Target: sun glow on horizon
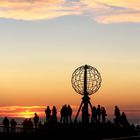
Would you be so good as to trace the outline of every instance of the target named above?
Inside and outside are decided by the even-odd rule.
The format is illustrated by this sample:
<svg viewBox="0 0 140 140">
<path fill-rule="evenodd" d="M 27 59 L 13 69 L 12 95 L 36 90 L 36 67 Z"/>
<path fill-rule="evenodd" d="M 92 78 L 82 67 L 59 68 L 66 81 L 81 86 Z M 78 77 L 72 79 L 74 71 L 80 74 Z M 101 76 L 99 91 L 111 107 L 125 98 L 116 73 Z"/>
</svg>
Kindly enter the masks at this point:
<svg viewBox="0 0 140 140">
<path fill-rule="evenodd" d="M 3 106 L 1 107 L 0 108 L 0 117 L 5 117 L 3 116 L 11 117 L 26 118 L 32 118 L 36 112 L 40 117 L 44 117 L 44 112 L 45 106 Z"/>
<path fill-rule="evenodd" d="M 45 114 L 44 110 L 45 110 L 44 106 L 39 106 L 41 107 L 37 106 L 10 106 L 6 107 L 2 106 L 4 107 L 0 107 L 0 117 L 2 117 L 6 116 L 12 118 L 12 117 L 17 118 L 33 118 L 35 113 L 37 113 L 38 114 L 40 118 L 45 118 Z M 120 107 L 121 111 L 123 111 L 130 115 L 129 117 L 138 117 L 140 116 L 140 112 L 139 108 L 124 108 Z M 114 108 L 106 107 L 105 106 L 108 116 L 109 117 L 113 117 L 114 112 Z M 76 116 L 79 106 L 77 106 L 71 105 L 71 106 L 73 110 L 73 112 L 72 117 L 74 118 Z M 57 106 L 57 117 L 60 118 L 60 112 L 61 108 L 58 108 Z M 81 111 L 79 116 L 80 117 L 81 115 Z M 51 105 L 50 108 L 51 109 L 52 109 Z M 95 106 L 97 106 L 96 104 Z"/>
<path fill-rule="evenodd" d="M 27 118 L 32 118 L 34 114 L 35 113 L 30 110 L 25 110 L 24 112 L 20 112 L 19 115 L 20 117 Z"/>
</svg>

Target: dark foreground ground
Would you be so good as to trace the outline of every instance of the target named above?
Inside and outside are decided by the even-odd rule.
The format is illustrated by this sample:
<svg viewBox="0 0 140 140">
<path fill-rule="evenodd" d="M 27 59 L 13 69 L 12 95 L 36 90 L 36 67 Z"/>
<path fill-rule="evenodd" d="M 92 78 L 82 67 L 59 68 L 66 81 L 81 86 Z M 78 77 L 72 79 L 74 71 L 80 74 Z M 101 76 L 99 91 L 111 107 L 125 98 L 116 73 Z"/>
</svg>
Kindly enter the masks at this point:
<svg viewBox="0 0 140 140">
<path fill-rule="evenodd" d="M 10 133 L 5 133 L 1 132 L 0 135 L 0 140 L 22 140 L 31 140 L 36 139 L 41 140 L 48 140 L 46 139 L 53 140 L 51 139 L 60 140 L 66 140 L 68 139 L 73 140 L 77 139 L 78 140 L 82 139 L 89 140 L 119 140 L 124 139 L 128 140 L 132 139 L 136 140 L 140 140 L 139 130 L 136 129 L 132 127 L 123 127 L 111 125 L 104 125 L 100 124 L 95 126 L 91 125 L 87 126 L 83 125 L 77 125 L 79 124 L 74 125 L 62 124 L 59 124 L 55 125 L 49 125 L 46 127 L 40 129 L 28 130 L 23 130 L 23 132 L 18 132 L 14 133 L 8 132 Z"/>
</svg>

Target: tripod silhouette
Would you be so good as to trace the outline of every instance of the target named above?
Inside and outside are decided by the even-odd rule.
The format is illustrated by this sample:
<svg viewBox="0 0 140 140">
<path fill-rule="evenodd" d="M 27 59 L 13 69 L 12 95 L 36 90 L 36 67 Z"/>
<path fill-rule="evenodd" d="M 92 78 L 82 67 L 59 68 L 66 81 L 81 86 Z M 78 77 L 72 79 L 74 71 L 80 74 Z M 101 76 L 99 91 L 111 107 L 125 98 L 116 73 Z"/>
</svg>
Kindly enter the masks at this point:
<svg viewBox="0 0 140 140">
<path fill-rule="evenodd" d="M 84 98 L 83 96 L 82 101 L 79 108 L 74 121 L 75 123 L 77 120 L 77 118 L 79 114 L 81 109 L 82 109 L 82 104 L 83 106 L 84 111 L 83 109 L 82 111 L 83 115 L 82 116 L 82 123 L 84 124 L 88 124 L 89 122 L 89 117 L 88 104 L 90 107 L 92 111 L 92 105 L 90 101 L 90 99 L 88 95 L 84 95 Z"/>
</svg>

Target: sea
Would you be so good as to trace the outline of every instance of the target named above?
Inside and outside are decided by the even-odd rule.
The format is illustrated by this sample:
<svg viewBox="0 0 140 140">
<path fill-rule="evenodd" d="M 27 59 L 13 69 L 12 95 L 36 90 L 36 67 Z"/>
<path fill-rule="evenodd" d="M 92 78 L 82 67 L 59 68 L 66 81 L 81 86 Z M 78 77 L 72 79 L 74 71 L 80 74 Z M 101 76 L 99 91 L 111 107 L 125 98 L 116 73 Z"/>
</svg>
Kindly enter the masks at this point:
<svg viewBox="0 0 140 140">
<path fill-rule="evenodd" d="M 127 117 L 128 120 L 130 124 L 134 124 L 135 126 L 140 125 L 140 117 L 136 117 L 130 116 L 132 117 Z M 16 120 L 17 124 L 19 127 L 22 126 L 22 122 L 26 119 L 24 118 L 19 118 L 17 117 L 13 118 L 9 117 L 9 120 L 14 119 Z M 107 120 L 109 120 L 113 123 L 114 122 L 114 118 L 111 116 L 109 116 L 108 115 Z M 41 117 L 40 120 L 42 123 L 43 124 L 44 124 L 46 120 L 45 117 Z M 0 117 L 0 126 L 2 126 L 3 118 L 4 117 Z M 60 121 L 60 118 L 58 118 L 58 121 Z M 78 121 L 82 120 L 80 119 L 80 117 Z M 74 117 L 72 120 L 74 121 Z M 34 119 L 32 118 L 31 118 L 32 120 Z"/>
</svg>

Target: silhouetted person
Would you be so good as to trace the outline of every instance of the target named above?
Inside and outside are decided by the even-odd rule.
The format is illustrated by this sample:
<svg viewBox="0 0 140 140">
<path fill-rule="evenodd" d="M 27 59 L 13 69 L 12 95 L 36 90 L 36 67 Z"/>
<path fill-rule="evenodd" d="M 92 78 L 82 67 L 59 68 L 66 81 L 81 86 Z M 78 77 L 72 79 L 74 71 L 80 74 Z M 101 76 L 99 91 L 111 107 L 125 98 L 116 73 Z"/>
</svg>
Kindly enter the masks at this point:
<svg viewBox="0 0 140 140">
<path fill-rule="evenodd" d="M 62 123 L 64 119 L 64 105 L 63 105 L 60 111 L 61 118 L 60 119 L 60 123 Z"/>
<path fill-rule="evenodd" d="M 27 129 L 28 133 L 34 132 L 33 131 L 33 123 L 31 119 L 30 118 L 27 122 Z"/>
<path fill-rule="evenodd" d="M 101 109 L 100 105 L 98 105 L 97 110 L 97 122 L 100 123 L 101 115 Z"/>
<path fill-rule="evenodd" d="M 93 106 L 92 109 L 91 119 L 91 123 L 97 123 L 97 111 L 95 106 Z"/>
<path fill-rule="evenodd" d="M 60 114 L 61 112 L 61 117 L 60 122 L 63 123 L 68 123 L 68 112 L 67 105 L 63 105 L 63 107 L 61 109 Z"/>
<path fill-rule="evenodd" d="M 11 119 L 10 123 L 11 125 L 11 133 L 15 133 L 17 122 L 16 123 L 15 119 Z"/>
<path fill-rule="evenodd" d="M 46 115 L 46 122 L 50 121 L 51 113 L 51 111 L 48 105 L 45 111 Z"/>
<path fill-rule="evenodd" d="M 3 120 L 4 130 L 5 133 L 9 133 L 9 120 L 6 116 Z"/>
<path fill-rule="evenodd" d="M 114 114 L 115 118 L 114 121 L 116 125 L 119 125 L 120 123 L 120 110 L 116 105 L 115 108 Z"/>
<path fill-rule="evenodd" d="M 107 117 L 106 111 L 104 107 L 101 107 L 101 113 L 102 119 L 102 123 L 105 123 L 106 121 L 106 115 Z"/>
<path fill-rule="evenodd" d="M 22 122 L 23 128 L 23 133 L 27 133 L 27 125 L 28 121 L 27 118 Z"/>
<path fill-rule="evenodd" d="M 35 115 L 33 119 L 35 127 L 36 128 L 37 128 L 39 120 L 39 115 L 38 117 L 37 113 L 33 114 Z"/>
<path fill-rule="evenodd" d="M 64 123 L 68 123 L 68 109 L 67 105 L 64 105 Z"/>
<path fill-rule="evenodd" d="M 126 116 L 124 112 L 122 112 L 122 115 L 120 117 L 120 123 L 122 126 L 123 127 L 128 127 L 129 125 L 129 123 Z"/>
<path fill-rule="evenodd" d="M 55 106 L 53 106 L 52 113 L 52 118 L 53 122 L 57 122 L 57 110 Z"/>
<path fill-rule="evenodd" d="M 71 120 L 72 113 L 72 109 L 70 105 L 68 105 L 67 110 L 68 116 L 68 120 L 71 124 L 72 122 L 72 118 Z"/>
</svg>

